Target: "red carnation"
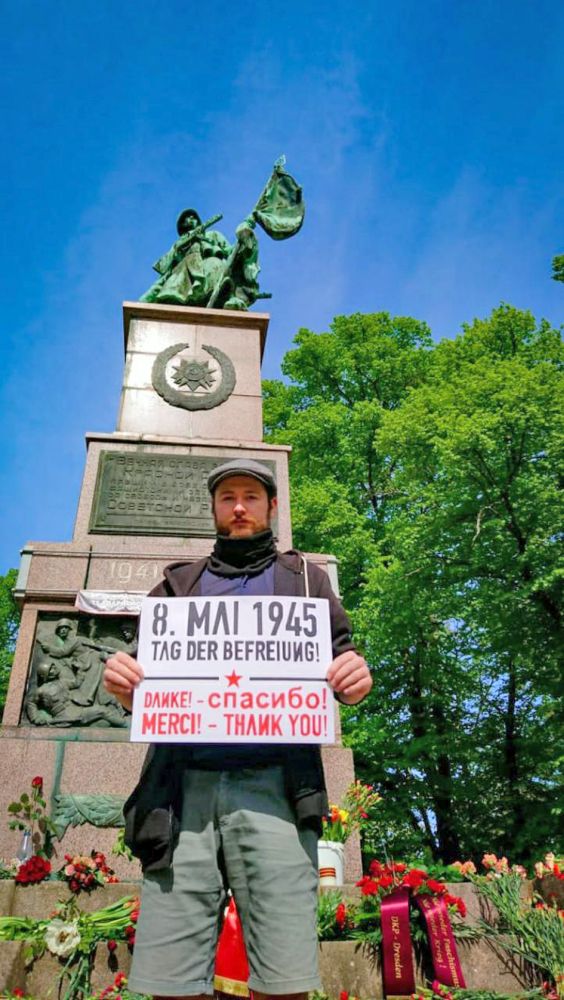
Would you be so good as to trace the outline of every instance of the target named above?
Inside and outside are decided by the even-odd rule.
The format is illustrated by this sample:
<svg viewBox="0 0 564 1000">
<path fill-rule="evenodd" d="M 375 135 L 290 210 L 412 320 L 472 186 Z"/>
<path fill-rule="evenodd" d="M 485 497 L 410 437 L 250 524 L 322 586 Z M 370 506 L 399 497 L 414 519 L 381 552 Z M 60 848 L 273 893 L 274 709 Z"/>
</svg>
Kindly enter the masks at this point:
<svg viewBox="0 0 564 1000">
<path fill-rule="evenodd" d="M 437 880 L 430 878 L 426 882 L 427 887 L 430 891 L 435 893 L 442 894 L 447 892 L 447 886 L 443 883 L 437 881 Z"/>
<path fill-rule="evenodd" d="M 378 880 L 378 885 L 382 888 L 387 888 L 393 884 L 393 879 L 392 875 L 382 875 Z"/>
<path fill-rule="evenodd" d="M 51 863 L 42 858 L 35 855 L 21 865 L 18 869 L 15 879 L 16 883 L 21 884 L 28 884 L 42 881 L 48 876 L 51 870 Z"/>
<path fill-rule="evenodd" d="M 410 887 L 416 889 L 422 885 L 423 881 L 423 874 L 418 871 L 414 869 L 405 874 L 402 879 L 402 885 Z"/>
<path fill-rule="evenodd" d="M 339 996 L 339 1000 L 349 1000 L 349 995 L 347 991 L 344 990 L 340 992 Z"/>
<path fill-rule="evenodd" d="M 370 874 L 375 875 L 380 875 L 384 870 L 382 865 L 378 860 L 373 860 L 370 864 L 369 868 Z"/>
<path fill-rule="evenodd" d="M 346 908 L 345 904 L 341 902 L 338 905 L 336 909 L 335 918 L 337 924 L 342 931 L 346 923 Z"/>
<path fill-rule="evenodd" d="M 43 777 L 39 776 L 35 776 L 31 781 L 31 785 L 32 787 L 41 789 L 43 785 Z"/>
</svg>

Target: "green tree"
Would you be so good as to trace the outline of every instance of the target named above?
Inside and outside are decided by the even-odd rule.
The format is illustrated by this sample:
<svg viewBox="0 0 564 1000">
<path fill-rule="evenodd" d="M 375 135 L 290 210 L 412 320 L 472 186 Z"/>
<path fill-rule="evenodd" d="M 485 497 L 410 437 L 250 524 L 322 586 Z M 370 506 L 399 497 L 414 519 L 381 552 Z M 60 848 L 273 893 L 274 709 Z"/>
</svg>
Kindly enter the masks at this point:
<svg viewBox="0 0 564 1000">
<path fill-rule="evenodd" d="M 9 681 L 20 618 L 20 613 L 13 596 L 13 590 L 15 586 L 17 573 L 16 569 L 11 569 L 4 575 L 0 577 L 0 714 L 3 712 Z"/>
<path fill-rule="evenodd" d="M 553 272 L 552 276 L 554 280 L 564 281 L 564 254 L 554 256 L 552 262 Z"/>
<path fill-rule="evenodd" d="M 374 781 L 385 798 L 386 840 L 395 853 L 424 845 L 444 861 L 486 849 L 524 853 L 545 846 L 556 829 L 554 760 L 558 757 L 558 686 L 561 651 L 562 564 L 559 559 L 562 451 L 562 344 L 558 332 L 527 314 L 503 305 L 487 320 L 474 322 L 457 338 L 433 346 L 425 324 L 386 315 L 339 317 L 326 334 L 301 330 L 282 367 L 290 382 L 266 384 L 266 415 L 271 437 L 292 444 L 292 493 L 296 542 L 304 548 L 337 554 L 345 602 L 375 673 L 374 692 L 360 707 L 346 710 L 344 730 L 363 778 Z"/>
</svg>

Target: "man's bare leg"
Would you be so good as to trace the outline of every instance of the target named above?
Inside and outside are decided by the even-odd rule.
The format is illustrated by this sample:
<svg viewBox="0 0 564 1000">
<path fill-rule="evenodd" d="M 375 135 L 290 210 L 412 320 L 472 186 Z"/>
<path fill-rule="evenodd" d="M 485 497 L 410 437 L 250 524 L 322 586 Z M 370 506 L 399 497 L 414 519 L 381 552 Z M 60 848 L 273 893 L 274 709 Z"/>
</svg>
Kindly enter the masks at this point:
<svg viewBox="0 0 564 1000">
<path fill-rule="evenodd" d="M 307 992 L 287 994 L 274 996 L 256 991 L 251 991 L 252 1000 L 307 1000 L 308 994 Z"/>
<path fill-rule="evenodd" d="M 279 995 L 275 996 L 255 991 L 251 991 L 252 1000 L 307 1000 L 308 993 L 299 993 Z M 155 995 L 152 1000 L 210 1000 L 210 997 L 206 995 L 187 995 L 179 997 L 177 996 L 172 997 L 161 995 Z"/>
<path fill-rule="evenodd" d="M 152 1000 L 210 1000 L 210 995 L 185 995 L 180 997 L 176 995 L 172 997 L 165 995 L 154 995 Z"/>
</svg>

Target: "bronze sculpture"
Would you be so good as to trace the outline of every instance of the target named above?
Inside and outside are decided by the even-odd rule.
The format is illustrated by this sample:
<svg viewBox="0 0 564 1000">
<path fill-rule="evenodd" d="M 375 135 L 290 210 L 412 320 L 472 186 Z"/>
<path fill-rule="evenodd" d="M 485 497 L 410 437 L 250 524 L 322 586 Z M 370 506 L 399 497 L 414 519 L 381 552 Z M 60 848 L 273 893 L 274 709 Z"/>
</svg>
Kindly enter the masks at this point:
<svg viewBox="0 0 564 1000">
<path fill-rule="evenodd" d="M 114 623 L 110 626 L 110 634 L 102 640 L 97 636 L 98 624 L 95 619 L 91 619 L 85 634 L 79 634 L 76 630 L 78 623 L 66 617 L 54 621 L 48 635 L 41 631 L 36 639 L 34 660 L 35 665 L 25 703 L 25 715 L 28 722 L 35 726 L 86 726 L 95 725 L 124 728 L 127 724 L 122 708 L 113 697 L 106 692 L 101 682 L 103 666 L 107 657 L 120 648 L 130 653 L 136 645 L 136 626 L 130 618 Z M 44 630 L 48 621 L 40 624 Z"/>
<path fill-rule="evenodd" d="M 177 221 L 178 240 L 153 266 L 159 275 L 157 280 L 141 297 L 139 301 L 180 305 L 245 310 L 259 298 L 269 298 L 269 293 L 260 293 L 257 279 L 260 269 L 258 262 L 258 242 L 254 231 L 257 223 L 275 240 L 290 238 L 298 232 L 303 222 L 305 207 L 302 196 L 302 189 L 284 169 L 285 158 L 281 157 L 275 164 L 273 172 L 253 210 L 236 229 L 236 239 L 233 245 L 218 231 L 209 228 L 223 217 L 217 214 L 203 224 L 198 213 L 193 207 L 182 211 Z"/>
</svg>

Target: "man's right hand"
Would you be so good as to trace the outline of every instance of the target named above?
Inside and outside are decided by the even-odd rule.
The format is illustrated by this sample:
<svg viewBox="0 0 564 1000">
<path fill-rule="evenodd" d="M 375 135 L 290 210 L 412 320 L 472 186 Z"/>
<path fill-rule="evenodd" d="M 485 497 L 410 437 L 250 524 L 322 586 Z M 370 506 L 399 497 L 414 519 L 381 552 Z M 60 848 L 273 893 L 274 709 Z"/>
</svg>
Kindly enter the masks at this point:
<svg viewBox="0 0 564 1000">
<path fill-rule="evenodd" d="M 144 677 L 143 670 L 137 661 L 127 653 L 122 650 L 118 651 L 106 661 L 103 677 L 104 688 L 110 693 L 115 696 L 120 703 L 127 711 L 131 711 L 133 691 Z"/>
</svg>

